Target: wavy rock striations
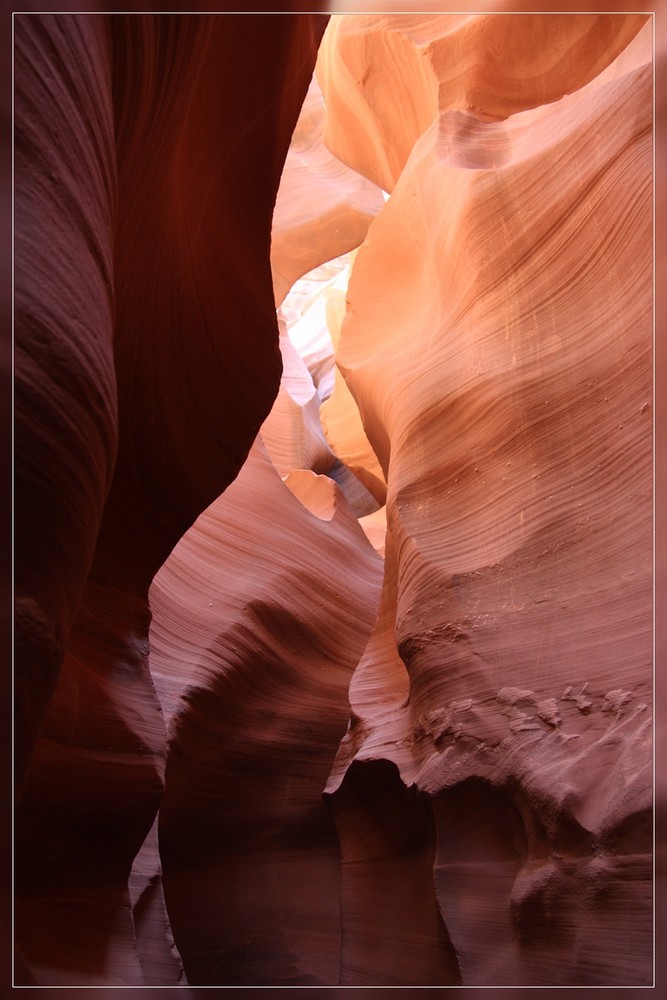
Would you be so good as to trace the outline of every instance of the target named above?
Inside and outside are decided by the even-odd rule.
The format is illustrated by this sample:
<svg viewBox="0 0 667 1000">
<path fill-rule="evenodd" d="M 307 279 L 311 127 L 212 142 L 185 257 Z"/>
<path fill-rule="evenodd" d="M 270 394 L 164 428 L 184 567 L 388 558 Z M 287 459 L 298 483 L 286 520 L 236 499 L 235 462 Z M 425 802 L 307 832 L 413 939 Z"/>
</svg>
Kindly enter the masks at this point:
<svg viewBox="0 0 667 1000">
<path fill-rule="evenodd" d="M 349 689 L 354 723 L 341 749 L 328 789 L 336 816 L 364 772 L 386 760 L 429 802 L 436 829 L 434 891 L 466 984 L 633 984 L 650 982 L 651 648 L 651 27 L 649 23 L 612 65 L 572 95 L 498 121 L 483 122 L 464 111 L 441 110 L 414 146 L 389 201 L 356 256 L 337 358 L 387 478 L 387 553 L 382 614 Z M 367 918 L 381 904 L 377 886 L 356 890 Z M 413 984 L 415 973 L 407 953 L 393 983 Z M 368 793 L 366 812 L 375 814 L 374 794 Z M 341 819 L 342 838 L 349 838 L 349 823 Z M 365 959 L 376 978 L 374 953 Z"/>
<path fill-rule="evenodd" d="M 500 121 L 522 110 L 554 101 L 588 83 L 624 50 L 647 19 L 643 14 L 527 14 L 460 14 L 397 14 L 334 17 L 318 59 L 318 75 L 327 108 L 325 140 L 338 157 L 388 191 L 392 191 L 418 137 L 443 111 L 463 111 L 482 121 Z"/>
<path fill-rule="evenodd" d="M 652 24 L 640 14 L 344 15 L 306 15 L 24 15 L 16 20 L 17 767 L 16 854 L 17 986 L 642 986 L 651 984 L 652 162 Z"/>
<path fill-rule="evenodd" d="M 148 584 L 173 547 L 203 509 L 234 479 L 277 392 L 281 369 L 269 255 L 273 206 L 293 128 L 311 78 L 316 50 L 326 19 L 318 16 L 233 17 L 228 16 L 20 16 L 17 74 L 19 149 L 17 342 L 21 360 L 17 385 L 19 469 L 17 680 L 22 763 L 27 756 L 66 646 L 64 666 L 33 754 L 32 767 L 17 815 L 17 943 L 38 985 L 141 984 L 144 979 L 127 882 L 132 863 L 153 821 L 161 796 L 165 746 L 163 718 L 148 670 Z M 169 982 L 173 971 L 165 918 L 164 961 Z M 63 96 L 54 115 L 52 94 Z"/>
<path fill-rule="evenodd" d="M 334 481 L 307 470 L 295 471 L 283 483 L 259 440 L 236 482 L 200 518 L 173 553 L 153 585 L 152 671 L 168 718 L 169 749 L 164 800 L 160 812 L 160 839 L 167 905 L 189 982 L 194 985 L 304 985 L 337 983 L 340 950 L 339 863 L 336 837 L 321 796 L 348 718 L 348 686 L 376 614 L 383 567 Z"/>
<path fill-rule="evenodd" d="M 112 230 L 116 195 L 116 174 L 108 35 L 102 19 L 17 15 L 15 26 L 15 348 L 14 371 L 15 411 L 15 614 L 16 769 L 19 792 L 39 726 L 57 680 L 65 646 L 83 593 L 113 471 L 117 444 L 117 400 L 112 344 L 113 302 Z"/>
<path fill-rule="evenodd" d="M 283 171 L 273 218 L 271 258 L 276 305 L 280 305 L 296 281 L 319 265 L 355 248 L 361 243 L 373 218 L 383 205 L 382 195 L 377 186 L 333 156 L 324 143 L 325 106 L 317 79 L 313 77 L 293 135 Z"/>
</svg>

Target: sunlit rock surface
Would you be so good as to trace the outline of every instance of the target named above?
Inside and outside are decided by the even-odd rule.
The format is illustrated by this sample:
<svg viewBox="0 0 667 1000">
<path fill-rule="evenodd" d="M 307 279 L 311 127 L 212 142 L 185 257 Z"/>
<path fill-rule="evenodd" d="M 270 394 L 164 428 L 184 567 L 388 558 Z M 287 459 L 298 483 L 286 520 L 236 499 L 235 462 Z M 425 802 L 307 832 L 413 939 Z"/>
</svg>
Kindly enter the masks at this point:
<svg viewBox="0 0 667 1000">
<path fill-rule="evenodd" d="M 399 807 L 403 786 L 420 790 L 430 806 L 435 832 L 435 877 L 431 886 L 466 984 L 631 984 L 651 981 L 651 335 L 651 29 L 649 24 L 613 65 L 570 97 L 486 125 L 444 110 L 417 141 L 389 201 L 356 256 L 337 359 L 387 477 L 387 557 L 382 612 L 349 691 L 354 718 L 329 784 L 334 815 L 346 843 L 350 836 L 344 802 L 386 780 Z M 390 934 L 383 935 L 397 985 L 415 981 L 408 946 L 400 963 Z M 342 903 L 372 913 L 366 874 L 349 887 Z M 356 954 L 342 964 L 346 984 L 364 976 Z M 368 952 L 365 983 L 380 976 L 377 944 Z M 362 847 L 365 866 L 375 866 L 376 846 Z M 402 847 L 388 842 L 385 853 L 402 859 Z M 377 771 L 378 760 L 393 762 L 398 772 Z M 368 824 L 376 811 L 370 791 L 365 813 Z"/>
<path fill-rule="evenodd" d="M 348 167 L 330 152 L 323 140 L 325 108 L 317 78 L 313 77 L 294 132 L 282 176 L 273 219 L 271 258 L 276 305 L 280 305 L 296 280 L 317 266 L 358 246 L 362 241 L 373 218 L 383 205 L 382 193 L 375 184 Z"/>
<path fill-rule="evenodd" d="M 554 101 L 586 84 L 619 55 L 646 21 L 645 14 L 522 14 L 403 14 L 334 16 L 318 59 L 318 76 L 328 110 L 324 140 L 339 158 L 391 192 L 416 140 L 441 111 L 465 112 L 478 121 L 502 120 L 522 110 Z"/>
<path fill-rule="evenodd" d="M 314 15 L 18 16 L 16 43 L 17 734 L 16 901 L 17 986 L 639 986 L 651 983 L 652 24 L 644 15 L 368 15 L 327 19 Z"/>
</svg>

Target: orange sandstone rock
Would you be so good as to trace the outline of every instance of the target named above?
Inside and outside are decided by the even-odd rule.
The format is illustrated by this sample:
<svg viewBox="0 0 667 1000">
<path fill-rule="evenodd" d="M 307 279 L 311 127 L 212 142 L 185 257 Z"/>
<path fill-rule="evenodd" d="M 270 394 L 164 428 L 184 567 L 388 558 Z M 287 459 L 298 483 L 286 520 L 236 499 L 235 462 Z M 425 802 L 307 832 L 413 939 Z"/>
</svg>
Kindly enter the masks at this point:
<svg viewBox="0 0 667 1000">
<path fill-rule="evenodd" d="M 646 986 L 651 982 L 651 762 L 652 38 L 648 17 L 635 14 L 438 14 L 333 17 L 317 66 L 326 109 L 311 76 L 325 19 L 312 15 L 18 15 L 16 36 L 17 744 L 21 798 L 16 814 L 16 984 L 36 986 Z M 347 289 L 338 259 L 286 295 L 297 276 L 356 247 Z"/>
<path fill-rule="evenodd" d="M 392 191 L 416 141 L 441 111 L 464 112 L 481 121 L 502 120 L 520 111 L 555 101 L 588 83 L 621 53 L 648 19 L 644 14 L 554 14 L 548 17 L 538 13 L 516 15 L 500 13 L 374 14 L 333 17 L 318 58 L 318 76 L 327 108 L 324 140 L 338 157 L 388 191 Z"/>
<path fill-rule="evenodd" d="M 296 280 L 321 264 L 353 249 L 361 243 L 372 220 L 383 205 L 382 194 L 374 184 L 355 171 L 350 169 L 327 149 L 323 140 L 325 109 L 317 79 L 313 77 L 294 132 L 283 171 L 273 218 L 271 256 L 276 305 L 280 305 Z"/>
<path fill-rule="evenodd" d="M 614 64 L 571 96 L 486 125 L 443 110 L 415 145 L 390 199 L 355 258 L 338 359 L 387 478 L 387 551 L 382 614 L 350 688 L 353 723 L 328 785 L 335 815 L 372 761 L 386 760 L 431 802 L 436 825 L 435 892 L 466 984 L 650 983 L 651 643 L 651 37 L 649 24 Z M 415 977 L 407 956 L 394 969 L 395 984 L 410 984 Z"/>
</svg>

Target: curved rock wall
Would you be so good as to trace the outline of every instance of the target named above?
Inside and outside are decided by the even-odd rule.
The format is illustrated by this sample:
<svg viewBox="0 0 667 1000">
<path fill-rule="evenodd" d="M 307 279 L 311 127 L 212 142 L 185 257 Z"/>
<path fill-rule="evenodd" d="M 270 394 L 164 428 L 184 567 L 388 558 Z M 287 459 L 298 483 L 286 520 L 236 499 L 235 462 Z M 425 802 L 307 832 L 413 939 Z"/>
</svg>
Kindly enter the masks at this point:
<svg viewBox="0 0 667 1000">
<path fill-rule="evenodd" d="M 519 17 L 495 14 L 389 14 L 334 17 L 317 67 L 328 112 L 324 136 L 330 146 L 342 160 L 391 192 L 416 141 L 438 114 L 450 109 L 470 114 L 481 121 L 501 121 L 520 111 L 556 100 L 586 84 L 619 55 L 646 21 L 643 14 L 524 14 Z"/>
<path fill-rule="evenodd" d="M 148 585 L 167 555 L 199 513 L 234 479 L 277 392 L 281 368 L 269 255 L 273 206 L 290 137 L 311 78 L 316 49 L 327 19 L 317 16 L 24 16 L 18 17 L 17 76 L 18 149 L 17 448 L 22 457 L 17 470 L 17 621 L 18 765 L 27 760 L 66 646 L 64 665 L 33 752 L 31 770 L 17 814 L 17 944 L 37 984 L 143 983 L 127 879 L 161 798 L 165 740 L 162 714 L 148 670 Z M 172 976 L 165 918 L 163 930 L 166 968 Z"/>
<path fill-rule="evenodd" d="M 204 513 L 157 576 L 153 589 L 152 671 L 168 718 L 169 749 L 165 795 L 160 812 L 160 838 L 167 906 L 189 982 L 194 985 L 325 985 L 337 982 L 340 950 L 339 860 L 335 833 L 321 795 L 348 717 L 347 688 L 375 617 L 383 567 L 334 481 L 307 470 L 293 472 L 283 483 L 259 441 L 235 483 Z"/>
<path fill-rule="evenodd" d="M 15 26 L 15 348 L 14 371 L 15 411 L 15 629 L 16 755 L 17 783 L 21 785 L 37 729 L 55 685 L 64 650 L 83 593 L 113 471 L 117 445 L 117 399 L 112 347 L 113 305 L 112 231 L 116 199 L 116 174 L 111 96 L 111 58 L 105 25 L 101 19 L 44 17 L 17 16 Z"/>
<path fill-rule="evenodd" d="M 16 40 L 17 739 L 16 888 L 17 986 L 643 986 L 651 983 L 652 163 L 652 24 L 643 14 L 449 15 L 336 15 L 303 15 L 18 15 Z"/>
<path fill-rule="evenodd" d="M 389 200 L 355 257 L 337 361 L 360 408 L 364 426 L 387 477 L 387 550 L 384 609 L 350 687 L 354 725 L 342 747 L 329 788 L 333 801 L 346 794 L 347 777 L 360 762 L 393 761 L 406 784 L 425 793 L 436 822 L 435 891 L 466 984 L 648 984 L 651 974 L 651 606 L 652 566 L 651 433 L 652 364 L 651 27 L 648 23 L 614 63 L 571 96 L 497 121 L 484 121 L 465 109 L 443 109 L 416 142 Z M 393 983 L 409 985 L 415 977 L 407 956 Z M 366 149 L 355 165 L 366 170 Z"/>
</svg>

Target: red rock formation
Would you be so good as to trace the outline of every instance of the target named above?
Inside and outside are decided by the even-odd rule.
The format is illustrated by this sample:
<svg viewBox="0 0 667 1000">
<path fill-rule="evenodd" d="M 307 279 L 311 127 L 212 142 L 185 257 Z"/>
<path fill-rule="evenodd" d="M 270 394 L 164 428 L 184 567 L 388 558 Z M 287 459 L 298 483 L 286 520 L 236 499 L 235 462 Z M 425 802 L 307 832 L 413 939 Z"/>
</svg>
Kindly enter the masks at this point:
<svg viewBox="0 0 667 1000">
<path fill-rule="evenodd" d="M 17 17 L 17 764 L 27 775 L 16 817 L 16 929 L 19 985 L 464 986 L 646 986 L 651 977 L 651 26 L 642 15 L 378 15 L 333 18 L 317 65 L 327 114 L 311 77 L 324 19 L 314 15 Z M 286 298 L 296 277 L 357 246 L 347 292 L 334 263 Z"/>
<path fill-rule="evenodd" d="M 16 669 L 22 765 L 55 680 L 63 643 L 68 642 L 65 664 L 34 754 L 32 770 L 17 817 L 17 940 L 39 984 L 142 983 L 127 883 L 131 863 L 152 823 L 161 794 L 164 747 L 163 720 L 147 667 L 148 585 L 171 549 L 194 519 L 235 477 L 279 387 L 280 361 L 269 256 L 272 209 L 290 137 L 308 85 L 324 20 L 315 16 L 86 17 L 25 15 L 18 19 L 17 98 L 19 137 L 18 383 L 17 561 L 18 633 Z M 118 453 L 107 499 L 116 440 L 115 374 L 118 396 Z M 111 298 L 112 226 L 115 252 Z M 63 93 L 55 114 L 51 95 Z"/>
<path fill-rule="evenodd" d="M 306 470 L 294 472 L 282 483 L 259 441 L 235 483 L 202 515 L 157 576 L 150 595 L 153 614 L 151 665 L 168 721 L 169 748 L 165 796 L 160 812 L 160 837 L 167 907 L 189 982 L 195 985 L 326 985 L 338 981 L 340 947 L 339 860 L 335 834 L 321 795 L 348 717 L 347 688 L 375 617 L 383 568 L 334 481 Z"/>
<path fill-rule="evenodd" d="M 83 594 L 115 461 L 117 438 L 117 400 L 112 348 L 113 281 L 112 240 L 116 186 L 108 33 L 101 18 L 15 17 L 15 423 L 16 765 L 20 785 L 36 732 L 56 682 L 64 648 Z"/>
</svg>

